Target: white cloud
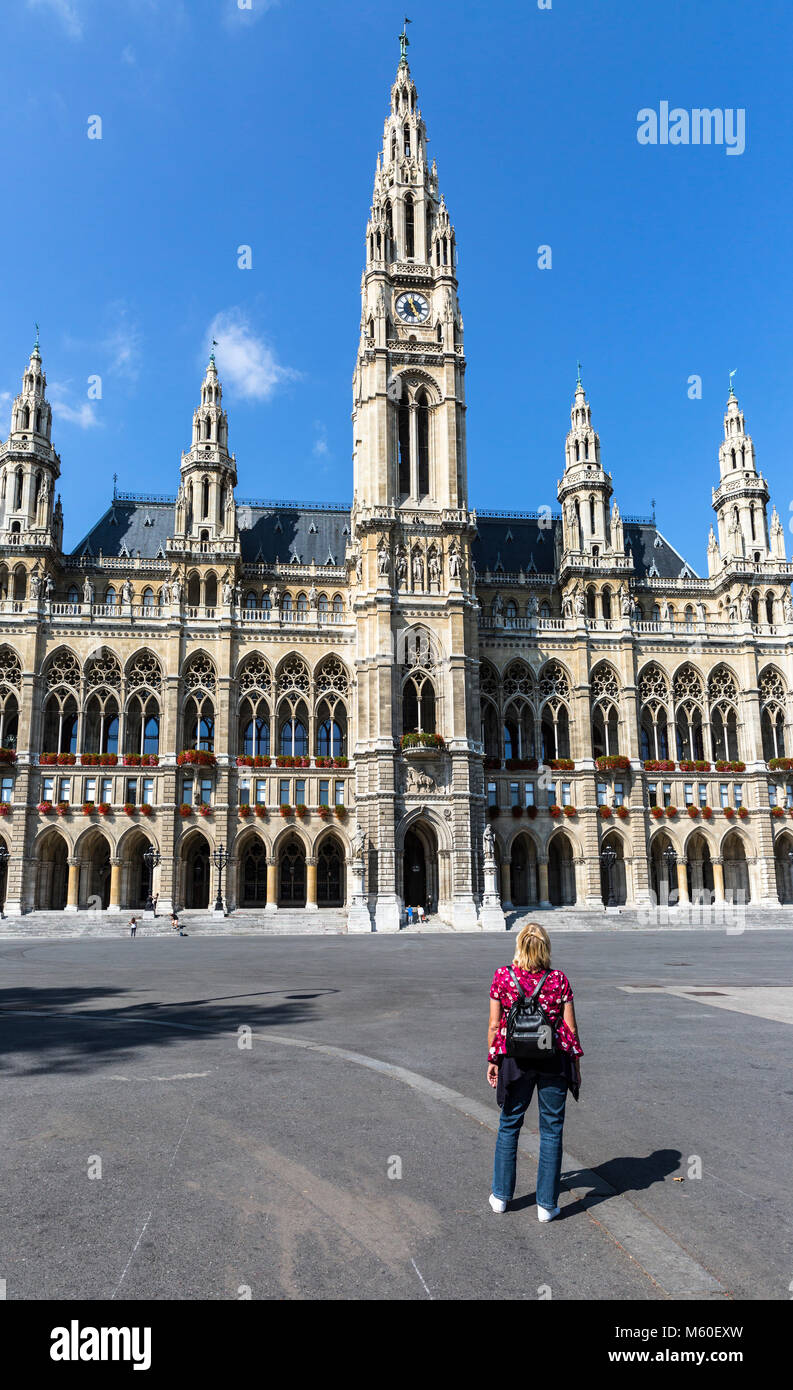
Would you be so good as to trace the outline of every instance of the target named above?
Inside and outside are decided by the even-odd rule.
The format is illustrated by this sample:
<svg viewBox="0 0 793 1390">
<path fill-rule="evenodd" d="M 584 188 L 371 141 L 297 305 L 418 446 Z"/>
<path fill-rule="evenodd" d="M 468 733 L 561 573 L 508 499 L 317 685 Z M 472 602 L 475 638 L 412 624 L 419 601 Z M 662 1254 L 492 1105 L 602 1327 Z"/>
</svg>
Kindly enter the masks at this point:
<svg viewBox="0 0 793 1390">
<path fill-rule="evenodd" d="M 121 60 L 125 65 L 132 66 L 136 66 L 136 56 L 134 51 L 130 45 L 127 45 L 122 51 L 121 56 Z"/>
<path fill-rule="evenodd" d="M 103 340 L 100 346 L 109 357 L 108 372 L 135 382 L 139 375 L 143 334 L 138 325 L 130 320 L 128 309 L 122 301 L 110 306 L 116 317 L 116 323 Z"/>
<path fill-rule="evenodd" d="M 83 29 L 82 20 L 74 0 L 27 0 L 28 9 L 39 10 L 46 9 L 54 14 L 60 21 L 70 38 L 78 39 L 82 37 Z"/>
<path fill-rule="evenodd" d="M 248 27 L 263 17 L 265 13 L 278 4 L 280 0 L 244 0 L 241 6 L 237 0 L 225 0 L 225 5 L 223 13 L 223 21 L 227 28 L 235 29 Z"/>
<path fill-rule="evenodd" d="M 217 341 L 216 358 L 219 373 L 223 382 L 244 399 L 268 400 L 281 385 L 300 378 L 302 373 L 279 364 L 273 350 L 265 340 L 254 333 L 241 310 L 234 308 L 217 314 L 210 325 L 207 336 L 208 348 L 213 338 Z"/>
<path fill-rule="evenodd" d="M 68 385 L 50 381 L 48 385 L 48 396 L 52 405 L 54 422 L 64 422 L 71 423 L 82 429 L 88 429 L 98 426 L 99 421 L 96 415 L 94 402 L 88 400 L 73 404 L 69 398 Z"/>
<path fill-rule="evenodd" d="M 315 421 L 314 426 L 316 437 L 313 447 L 313 453 L 316 457 L 323 458 L 327 458 L 330 452 L 327 437 L 327 431 L 325 425 L 320 421 Z"/>
</svg>

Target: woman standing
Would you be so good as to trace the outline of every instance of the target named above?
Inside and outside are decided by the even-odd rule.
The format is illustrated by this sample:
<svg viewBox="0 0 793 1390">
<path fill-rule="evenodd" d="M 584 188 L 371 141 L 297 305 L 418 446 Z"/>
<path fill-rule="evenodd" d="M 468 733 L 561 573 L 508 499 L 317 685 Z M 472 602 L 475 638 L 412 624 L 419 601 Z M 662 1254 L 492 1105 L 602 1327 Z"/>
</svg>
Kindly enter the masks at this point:
<svg viewBox="0 0 793 1390">
<path fill-rule="evenodd" d="M 499 967 L 494 975 L 490 991 L 491 1002 L 488 1035 L 488 1082 L 496 1091 L 501 1113 L 495 1153 L 493 1185 L 489 1203 L 495 1212 L 504 1212 L 514 1193 L 519 1133 L 536 1085 L 538 1098 L 540 1145 L 536 1189 L 537 1212 L 540 1222 L 548 1222 L 559 1214 L 558 1200 L 562 1156 L 564 1115 L 568 1088 L 578 1100 L 582 1050 L 578 1036 L 572 989 L 564 972 L 551 970 L 551 947 L 547 931 L 537 924 L 526 924 L 517 935 L 512 969 L 526 995 L 530 997 L 542 980 L 538 1001 L 553 1030 L 554 1050 L 547 1058 L 539 1057 L 524 1061 L 506 1055 L 506 1028 L 508 1012 L 519 994 L 509 967 Z"/>
</svg>

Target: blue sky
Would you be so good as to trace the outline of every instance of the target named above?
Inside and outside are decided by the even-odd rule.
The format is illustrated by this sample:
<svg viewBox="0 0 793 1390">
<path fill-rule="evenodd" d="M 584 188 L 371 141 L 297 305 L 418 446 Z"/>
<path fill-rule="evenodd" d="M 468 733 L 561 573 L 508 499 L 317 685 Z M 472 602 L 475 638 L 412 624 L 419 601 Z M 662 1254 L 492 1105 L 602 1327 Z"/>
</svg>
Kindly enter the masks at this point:
<svg viewBox="0 0 793 1390">
<path fill-rule="evenodd" d="M 4 436 L 37 319 L 53 403 L 68 546 L 76 543 L 107 504 L 117 471 L 121 490 L 174 492 L 214 325 L 241 496 L 343 501 L 351 499 L 351 381 L 359 324 L 359 286 L 376 154 L 398 57 L 402 11 L 376 0 L 282 0 L 243 11 L 226 0 L 16 0 L 4 9 L 4 89 L 0 120 L 6 196 L 0 227 L 0 417 Z M 460 291 L 466 333 L 470 499 L 473 506 L 532 510 L 555 502 L 578 358 L 622 513 L 647 514 L 655 497 L 659 527 L 702 574 L 730 368 L 771 492 L 786 526 L 790 520 L 791 222 L 789 71 L 793 16 L 787 0 L 666 0 L 663 5 L 554 0 L 549 11 L 522 0 L 491 5 L 427 0 L 411 11 L 411 67 L 458 240 Z M 746 150 L 731 157 L 723 146 L 640 146 L 637 112 L 667 99 L 672 106 L 746 109 Z M 102 374 L 102 400 L 88 400 L 87 378 Z M 87 139 L 89 116 L 102 117 L 102 141 Z M 240 244 L 252 246 L 253 269 L 236 266 Z M 552 247 L 552 270 L 537 269 L 540 245 Z M 688 378 L 702 377 L 702 400 L 688 398 Z"/>
</svg>

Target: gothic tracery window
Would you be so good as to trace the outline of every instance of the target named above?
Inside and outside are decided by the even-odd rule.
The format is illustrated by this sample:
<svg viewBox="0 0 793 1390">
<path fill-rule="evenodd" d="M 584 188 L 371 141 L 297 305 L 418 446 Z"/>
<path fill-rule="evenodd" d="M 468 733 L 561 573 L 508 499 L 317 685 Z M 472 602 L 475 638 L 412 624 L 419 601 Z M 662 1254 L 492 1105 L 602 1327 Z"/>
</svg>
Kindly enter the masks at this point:
<svg viewBox="0 0 793 1390">
<path fill-rule="evenodd" d="M 785 683 L 779 671 L 770 666 L 762 673 L 760 681 L 761 722 L 763 755 L 766 760 L 787 756 L 785 737 L 785 713 L 787 698 Z"/>
<path fill-rule="evenodd" d="M 590 682 L 592 705 L 592 721 L 593 755 L 597 757 L 619 754 L 619 687 L 616 674 L 612 668 L 603 662 L 593 670 Z"/>
</svg>

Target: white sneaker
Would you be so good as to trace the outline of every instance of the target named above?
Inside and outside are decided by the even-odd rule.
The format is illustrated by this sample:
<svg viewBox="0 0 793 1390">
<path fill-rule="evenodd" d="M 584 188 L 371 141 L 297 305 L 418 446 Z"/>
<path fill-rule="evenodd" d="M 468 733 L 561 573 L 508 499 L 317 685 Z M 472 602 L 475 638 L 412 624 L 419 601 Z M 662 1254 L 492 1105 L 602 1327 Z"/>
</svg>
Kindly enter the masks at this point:
<svg viewBox="0 0 793 1390">
<path fill-rule="evenodd" d="M 502 1200 L 497 1198 L 491 1193 L 489 1199 L 489 1203 L 493 1211 L 497 1213 L 504 1213 L 506 1209 L 507 1203 Z"/>
<path fill-rule="evenodd" d="M 560 1214 L 560 1209 L 558 1206 L 552 1209 L 548 1209 L 538 1205 L 537 1208 L 537 1214 L 539 1222 L 548 1222 L 552 1220 Z"/>
</svg>

